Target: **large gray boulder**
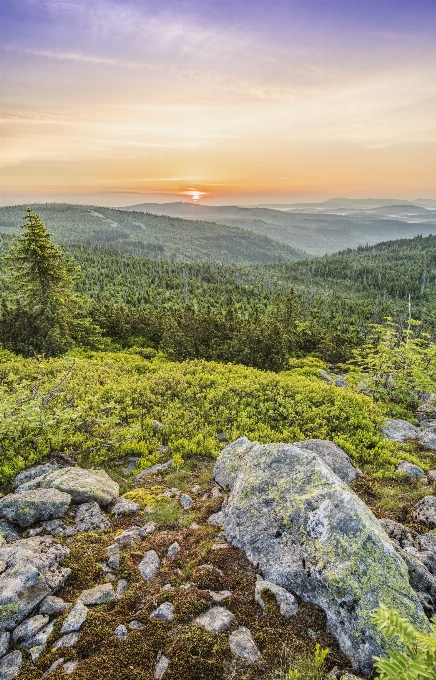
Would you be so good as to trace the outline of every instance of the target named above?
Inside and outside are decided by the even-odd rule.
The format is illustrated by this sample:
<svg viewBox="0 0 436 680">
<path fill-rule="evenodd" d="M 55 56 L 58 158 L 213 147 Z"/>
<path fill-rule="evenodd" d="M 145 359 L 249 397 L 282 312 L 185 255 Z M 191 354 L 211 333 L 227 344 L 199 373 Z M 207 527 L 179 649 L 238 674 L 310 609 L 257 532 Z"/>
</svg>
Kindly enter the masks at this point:
<svg viewBox="0 0 436 680">
<path fill-rule="evenodd" d="M 301 442 L 297 442 L 293 445 L 299 448 L 312 451 L 318 455 L 333 471 L 340 479 L 348 484 L 355 480 L 361 472 L 358 468 L 354 467 L 351 459 L 346 452 L 334 443 L 328 440 L 310 439 Z"/>
<path fill-rule="evenodd" d="M 65 467 L 48 473 L 38 477 L 25 484 L 18 487 L 16 491 L 20 492 L 31 489 L 40 488 L 53 488 L 69 494 L 72 498 L 72 503 L 81 503 L 96 502 L 101 506 L 105 506 L 115 500 L 119 497 L 119 485 L 111 479 L 107 473 L 102 469 L 88 470 L 78 467 Z"/>
<path fill-rule="evenodd" d="M 53 592 L 63 584 L 70 573 L 70 569 L 60 567 L 60 561 L 69 554 L 68 548 L 54 542 L 52 537 L 34 537 L 15 541 L 0 547 L 0 562 L 6 562 L 7 568 L 0 575 L 0 631 L 13 630 L 45 597 Z"/>
<path fill-rule="evenodd" d="M 55 489 L 33 489 L 19 493 L 10 494 L 0 499 L 0 516 L 23 527 L 27 527 L 37 522 L 51 519 L 61 517 L 65 514 L 71 502 L 71 496 L 67 493 L 62 492 Z"/>
<path fill-rule="evenodd" d="M 313 602 L 325 611 L 329 630 L 337 639 L 342 650 L 350 659 L 354 668 L 364 673 L 370 673 L 373 666 L 373 657 L 385 653 L 390 643 L 375 629 L 370 616 L 381 603 L 397 611 L 419 630 L 428 631 L 429 625 L 419 600 L 409 584 L 407 568 L 380 524 L 368 508 L 316 453 L 287 444 L 258 445 L 243 437 L 225 448 L 219 456 L 215 467 L 214 478 L 218 485 L 232 489 L 225 510 L 224 532 L 228 542 L 244 550 L 251 562 L 258 567 L 264 579 L 290 590 L 304 601 Z"/>
</svg>

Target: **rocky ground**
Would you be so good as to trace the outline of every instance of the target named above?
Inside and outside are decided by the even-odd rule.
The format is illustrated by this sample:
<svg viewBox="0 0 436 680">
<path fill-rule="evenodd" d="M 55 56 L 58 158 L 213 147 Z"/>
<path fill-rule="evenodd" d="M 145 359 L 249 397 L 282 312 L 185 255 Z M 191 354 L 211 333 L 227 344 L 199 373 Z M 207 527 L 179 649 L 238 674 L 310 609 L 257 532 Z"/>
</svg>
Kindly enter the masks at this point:
<svg viewBox="0 0 436 680">
<path fill-rule="evenodd" d="M 210 460 L 193 460 L 178 472 L 161 465 L 132 478 L 133 460 L 116 482 L 104 472 L 86 470 L 55 461 L 19 474 L 14 491 L 0 500 L 0 680 L 38 680 L 46 677 L 91 680 L 153 679 L 182 680 L 202 678 L 214 680 L 277 678 L 284 658 L 315 649 L 317 643 L 330 649 L 326 667 L 339 679 L 348 669 L 357 678 L 360 663 L 339 634 L 338 606 L 348 613 L 343 625 L 359 626 L 358 607 L 336 593 L 334 584 L 313 576 L 322 572 L 308 560 L 309 541 L 302 541 L 298 548 L 307 590 L 292 585 L 296 566 L 281 552 L 281 571 L 274 567 L 272 542 L 262 543 L 272 526 L 257 513 L 248 526 L 243 502 L 244 484 L 253 484 L 248 475 L 235 490 L 232 475 L 241 462 L 240 452 L 229 467 L 224 453 L 219 458 L 216 470 Z M 342 451 L 332 443 L 315 440 L 300 446 L 297 464 L 307 466 L 313 498 L 326 491 L 327 478 L 332 509 L 328 525 L 331 537 L 344 530 L 334 523 L 335 512 L 345 497 L 358 504 L 362 529 L 353 527 L 354 534 L 371 530 L 393 563 L 404 565 L 404 580 L 396 590 L 414 603 L 416 623 L 425 626 L 421 604 L 429 616 L 436 608 L 436 498 L 429 493 L 413 510 L 407 527 L 387 515 L 382 527 L 348 486 L 365 489 L 365 479 Z M 325 517 L 314 500 L 305 520 L 299 512 L 298 534 L 317 542 L 315 553 L 324 544 Z M 264 480 L 256 478 L 257 491 L 276 500 L 262 516 L 278 518 L 277 473 Z M 403 472 L 406 483 L 432 489 L 433 480 L 408 469 Z M 283 551 L 291 534 L 289 527 L 273 529 Z M 304 486 L 291 488 L 295 498 L 308 495 Z M 118 482 L 131 489 L 126 498 L 120 498 Z M 294 478 L 285 469 L 286 484 Z M 247 444 L 251 456 L 260 455 Z M 230 497 L 222 489 L 232 487 Z M 262 499 L 254 501 L 258 512 Z M 256 469 L 262 466 L 252 458 Z M 317 486 L 312 481 L 319 474 Z"/>
</svg>

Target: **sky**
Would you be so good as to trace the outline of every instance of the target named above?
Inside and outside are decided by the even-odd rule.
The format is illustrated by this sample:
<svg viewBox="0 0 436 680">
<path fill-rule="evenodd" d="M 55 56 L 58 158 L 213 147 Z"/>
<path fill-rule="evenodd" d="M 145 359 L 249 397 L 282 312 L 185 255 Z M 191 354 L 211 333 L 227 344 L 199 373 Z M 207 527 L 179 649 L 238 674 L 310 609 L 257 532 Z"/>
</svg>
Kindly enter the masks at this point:
<svg viewBox="0 0 436 680">
<path fill-rule="evenodd" d="M 116 206 L 147 202 L 189 200 L 212 204 L 285 203 L 320 200 L 336 197 L 436 198 L 436 0 L 0 0 L 0 200 L 2 204 L 61 201 Z"/>
</svg>

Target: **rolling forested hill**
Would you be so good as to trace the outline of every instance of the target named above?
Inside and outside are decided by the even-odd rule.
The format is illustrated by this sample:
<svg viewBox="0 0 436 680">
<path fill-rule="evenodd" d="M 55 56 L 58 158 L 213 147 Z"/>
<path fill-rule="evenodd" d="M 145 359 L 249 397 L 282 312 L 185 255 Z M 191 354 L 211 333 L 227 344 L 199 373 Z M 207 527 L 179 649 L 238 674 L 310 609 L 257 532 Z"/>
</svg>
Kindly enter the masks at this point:
<svg viewBox="0 0 436 680">
<path fill-rule="evenodd" d="M 144 204 L 133 206 L 125 210 L 143 211 L 218 223 L 246 229 L 303 250 L 313 256 L 336 252 L 348 248 L 355 248 L 361 245 L 373 245 L 380 242 L 436 233 L 436 211 L 409 203 L 386 205 L 390 201 L 356 202 L 336 199 L 320 204 L 302 204 L 275 209 L 271 206 L 255 206 L 251 207 L 231 206 L 208 206 L 190 203 Z"/>
<path fill-rule="evenodd" d="M 111 208 L 68 204 L 42 204 L 29 206 L 39 214 L 56 241 L 66 244 L 83 244 L 108 247 L 130 254 L 154 259 L 161 258 L 174 261 L 215 261 L 228 264 L 233 263 L 244 264 L 302 260 L 302 252 L 283 243 L 278 243 L 265 236 L 237 227 L 149 214 L 138 212 L 129 213 Z M 18 233 L 27 206 L 14 206 L 0 207 L 0 231 L 13 234 Z"/>
<path fill-rule="evenodd" d="M 330 361 L 343 360 L 366 338 L 370 323 L 382 322 L 388 315 L 400 322 L 407 318 L 409 294 L 411 299 L 413 317 L 422 320 L 426 329 L 432 333 L 436 326 L 436 235 L 384 243 L 299 262 L 251 266 L 172 262 L 131 256 L 112 249 L 81 245 L 68 245 L 68 250 L 80 267 L 83 277 L 79 288 L 93 300 L 93 317 L 109 336 L 124 346 L 144 342 L 176 352 L 174 344 L 179 336 L 177 356 L 210 357 L 236 361 L 257 365 L 275 361 L 272 347 L 286 343 L 286 353 L 317 351 Z M 261 346 L 268 336 L 270 345 L 259 360 L 249 359 L 236 352 L 235 347 Z M 7 249 L 10 236 L 3 236 L 3 252 Z M 197 344 L 188 342 L 186 334 L 197 339 Z"/>
</svg>

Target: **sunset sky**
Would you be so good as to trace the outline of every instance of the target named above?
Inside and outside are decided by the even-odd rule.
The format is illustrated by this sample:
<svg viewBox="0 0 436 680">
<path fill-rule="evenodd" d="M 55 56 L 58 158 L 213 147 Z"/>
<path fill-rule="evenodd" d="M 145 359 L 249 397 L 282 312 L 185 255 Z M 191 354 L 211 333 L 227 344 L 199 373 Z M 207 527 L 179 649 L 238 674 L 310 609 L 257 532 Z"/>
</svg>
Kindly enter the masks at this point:
<svg viewBox="0 0 436 680">
<path fill-rule="evenodd" d="M 41 201 L 67 201 L 107 205 L 123 205 L 151 201 L 163 202 L 201 198 L 204 203 L 244 204 L 322 200 L 335 196 L 361 197 L 436 198 L 436 0 L 13 0 L 0 0 L 1 14 L 1 204 Z"/>
</svg>

